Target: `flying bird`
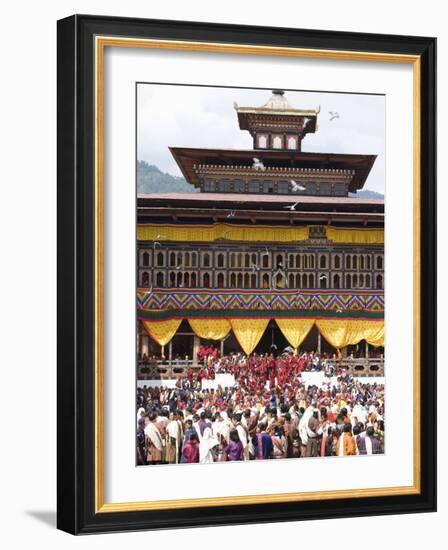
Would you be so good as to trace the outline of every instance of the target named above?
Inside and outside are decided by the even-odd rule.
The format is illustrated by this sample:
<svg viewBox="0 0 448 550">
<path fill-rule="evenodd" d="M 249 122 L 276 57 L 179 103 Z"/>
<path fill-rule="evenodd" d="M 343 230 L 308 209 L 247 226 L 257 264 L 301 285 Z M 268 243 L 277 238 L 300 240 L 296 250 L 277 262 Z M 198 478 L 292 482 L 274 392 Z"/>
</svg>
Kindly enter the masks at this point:
<svg viewBox="0 0 448 550">
<path fill-rule="evenodd" d="M 263 163 L 260 159 L 254 157 L 253 160 L 253 168 L 256 170 L 260 170 L 264 171 L 266 169 Z"/>
<path fill-rule="evenodd" d="M 160 239 L 163 239 L 167 236 L 160 234 L 156 236 L 155 239 L 156 241 Z"/>
<path fill-rule="evenodd" d="M 236 213 L 236 210 L 232 210 L 228 213 L 227 218 L 234 217 Z"/>
<path fill-rule="evenodd" d="M 283 207 L 283 208 L 288 209 L 292 211 L 294 211 L 299 203 L 299 201 L 298 201 L 292 205 L 288 205 Z"/>
<path fill-rule="evenodd" d="M 297 182 L 294 180 L 290 180 L 291 187 L 293 192 L 304 191 L 306 190 L 306 186 L 302 184 Z"/>
<path fill-rule="evenodd" d="M 253 272 L 261 270 L 259 269 L 261 268 L 257 266 L 259 265 L 254 264 L 252 264 L 252 270 Z"/>
<path fill-rule="evenodd" d="M 155 251 L 156 246 L 161 246 L 160 242 L 156 241 L 153 241 L 153 248 Z"/>
<path fill-rule="evenodd" d="M 320 276 L 319 279 L 322 280 L 327 278 L 327 276 L 323 274 L 323 275 Z"/>
<path fill-rule="evenodd" d="M 334 112 L 330 111 L 329 113 L 330 117 L 330 121 L 334 120 L 335 119 L 340 118 L 338 112 Z"/>
</svg>

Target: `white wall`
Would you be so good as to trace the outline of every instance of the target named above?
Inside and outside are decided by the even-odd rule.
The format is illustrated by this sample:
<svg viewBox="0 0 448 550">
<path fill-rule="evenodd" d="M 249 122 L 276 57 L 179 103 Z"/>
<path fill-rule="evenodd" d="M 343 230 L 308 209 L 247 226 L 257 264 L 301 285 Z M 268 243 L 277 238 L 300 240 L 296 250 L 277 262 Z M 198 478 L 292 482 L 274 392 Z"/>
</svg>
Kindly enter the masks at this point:
<svg viewBox="0 0 448 550">
<path fill-rule="evenodd" d="M 178 543 L 192 549 L 203 543 L 204 534 L 216 550 L 228 546 L 230 541 L 280 548 L 291 543 L 308 549 L 316 544 L 337 545 L 340 538 L 364 549 L 390 547 L 395 543 L 406 549 L 421 548 L 431 540 L 446 539 L 442 516 L 447 514 L 447 468 L 440 469 L 439 514 L 383 517 L 213 529 L 129 534 L 76 539 L 54 530 L 55 490 L 55 284 L 56 220 L 55 216 L 56 88 L 56 20 L 74 13 L 84 13 L 266 25 L 439 36 L 439 120 L 448 121 L 448 35 L 443 3 L 438 0 L 416 1 L 375 0 L 371 2 L 322 0 L 312 2 L 259 0 L 229 0 L 225 2 L 172 0 L 155 2 L 104 0 L 44 2 L 16 1 L 2 5 L 0 133 L 2 158 L 0 165 L 0 208 L 1 262 L 0 309 L 2 317 L 0 400 L 1 429 L 0 475 L 1 541 L 9 540 L 8 548 L 20 548 L 37 544 L 48 548 L 93 548 L 102 541 L 111 549 L 130 544 L 166 548 Z M 444 156 L 440 155 L 439 182 L 439 204 L 448 205 L 447 174 Z M 445 278 L 446 259 L 440 257 L 440 312 L 448 307 Z M 439 454 L 445 461 L 448 449 L 446 436 L 440 429 Z M 444 152 L 448 149 L 447 131 L 445 126 L 440 128 L 439 149 Z M 439 388 L 448 386 L 447 367 L 443 364 L 439 374 Z M 446 231 L 441 229 L 439 251 L 445 248 Z M 443 393 L 440 399 L 441 422 L 445 407 Z"/>
</svg>

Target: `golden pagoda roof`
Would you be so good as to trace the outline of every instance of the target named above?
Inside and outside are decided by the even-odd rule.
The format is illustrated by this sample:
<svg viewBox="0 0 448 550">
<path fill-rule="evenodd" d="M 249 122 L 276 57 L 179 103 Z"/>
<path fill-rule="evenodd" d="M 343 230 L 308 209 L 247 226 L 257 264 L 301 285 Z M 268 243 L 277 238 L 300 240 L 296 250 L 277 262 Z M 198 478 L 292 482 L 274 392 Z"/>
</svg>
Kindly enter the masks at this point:
<svg viewBox="0 0 448 550">
<path fill-rule="evenodd" d="M 283 91 L 281 90 L 273 90 L 272 95 L 266 103 L 259 107 L 249 107 L 239 106 L 235 101 L 234 107 L 238 114 L 256 114 L 289 116 L 312 117 L 317 117 L 320 111 L 320 107 L 317 109 L 308 109 L 306 110 L 293 108 L 289 103 Z"/>
</svg>

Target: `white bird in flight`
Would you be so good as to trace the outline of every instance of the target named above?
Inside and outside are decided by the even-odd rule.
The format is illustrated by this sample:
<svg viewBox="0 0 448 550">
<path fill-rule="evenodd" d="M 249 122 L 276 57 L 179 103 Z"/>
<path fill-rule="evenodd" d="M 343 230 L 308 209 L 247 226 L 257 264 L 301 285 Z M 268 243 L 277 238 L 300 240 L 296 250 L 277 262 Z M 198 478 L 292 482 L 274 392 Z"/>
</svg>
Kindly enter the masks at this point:
<svg viewBox="0 0 448 550">
<path fill-rule="evenodd" d="M 330 117 L 330 121 L 335 119 L 338 118 L 339 118 L 339 113 L 337 112 L 330 111 L 329 113 Z"/>
<path fill-rule="evenodd" d="M 253 168 L 256 170 L 262 170 L 264 171 L 266 169 L 263 163 L 260 159 L 254 157 L 253 160 Z"/>
<path fill-rule="evenodd" d="M 227 216 L 227 218 L 234 217 L 236 213 L 236 210 L 231 210 Z"/>
<path fill-rule="evenodd" d="M 328 278 L 327 277 L 327 276 L 323 274 L 318 278 L 321 280 Z"/>
<path fill-rule="evenodd" d="M 290 180 L 291 187 L 293 192 L 304 191 L 306 190 L 306 186 L 302 184 L 297 182 L 294 180 Z"/>
<path fill-rule="evenodd" d="M 298 201 L 292 205 L 289 205 L 283 207 L 286 209 L 290 209 L 288 210 L 294 211 L 299 203 L 299 201 Z"/>
</svg>

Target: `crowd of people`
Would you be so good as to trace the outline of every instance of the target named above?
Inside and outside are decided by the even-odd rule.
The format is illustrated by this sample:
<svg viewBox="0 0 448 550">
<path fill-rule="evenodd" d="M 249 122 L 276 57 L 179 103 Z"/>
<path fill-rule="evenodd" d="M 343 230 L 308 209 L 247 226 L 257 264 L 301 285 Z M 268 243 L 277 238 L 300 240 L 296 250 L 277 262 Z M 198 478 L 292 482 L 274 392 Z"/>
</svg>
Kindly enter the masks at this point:
<svg viewBox="0 0 448 550">
<path fill-rule="evenodd" d="M 354 377 L 316 353 L 307 353 L 297 356 L 292 353 L 284 353 L 277 358 L 272 354 L 246 356 L 242 353 L 223 357 L 213 353 L 203 356 L 203 366 L 197 370 L 189 369 L 187 375 L 177 379 L 175 387 L 145 387 L 137 389 L 137 464 L 205 463 L 227 461 L 380 454 L 384 452 L 384 385 L 375 382 L 369 383 Z M 234 384 L 230 387 L 203 388 L 203 380 L 213 380 L 219 372 L 233 374 Z M 322 371 L 319 386 L 305 383 L 303 372 Z"/>
</svg>

